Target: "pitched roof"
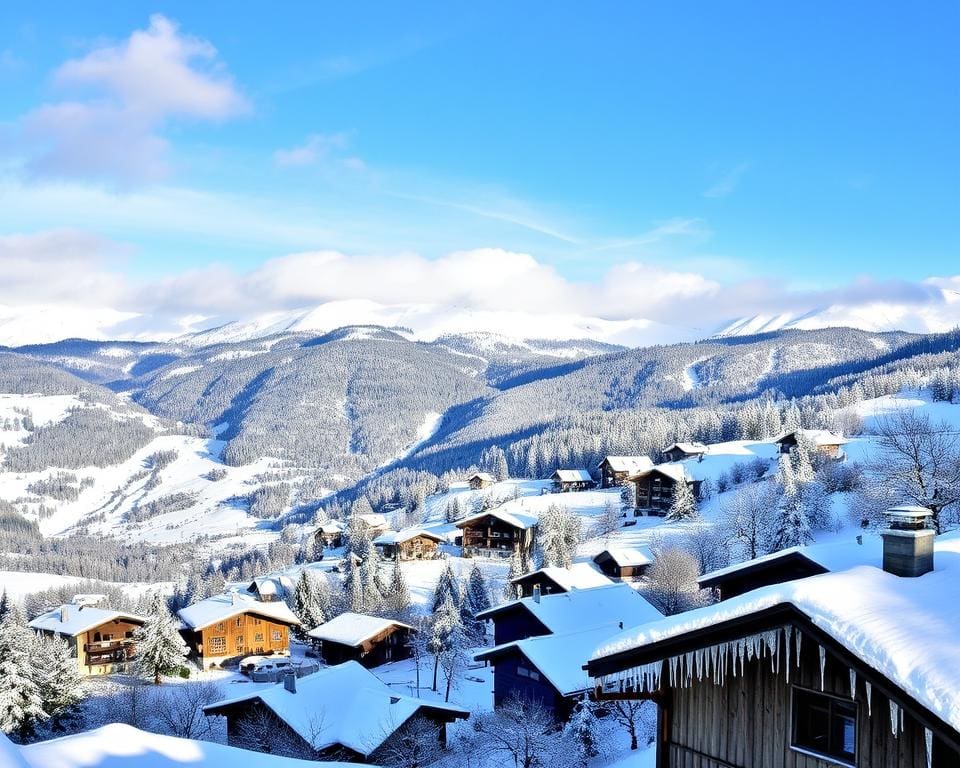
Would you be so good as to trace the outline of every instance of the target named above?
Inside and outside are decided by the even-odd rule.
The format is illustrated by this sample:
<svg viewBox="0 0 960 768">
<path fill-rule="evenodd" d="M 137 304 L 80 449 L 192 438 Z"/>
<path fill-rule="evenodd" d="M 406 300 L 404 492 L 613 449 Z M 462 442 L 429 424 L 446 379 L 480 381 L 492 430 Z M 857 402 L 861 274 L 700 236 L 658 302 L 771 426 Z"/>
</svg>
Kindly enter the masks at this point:
<svg viewBox="0 0 960 768">
<path fill-rule="evenodd" d="M 364 522 L 368 526 L 372 528 L 387 527 L 387 521 L 384 515 L 377 513 L 358 514 L 356 517 Z"/>
<path fill-rule="evenodd" d="M 204 713 L 216 714 L 235 704 L 259 700 L 317 750 L 341 745 L 367 757 L 412 716 L 422 709 L 451 719 L 467 719 L 469 712 L 453 705 L 418 699 L 395 692 L 357 662 L 349 661 L 342 664 L 326 668 L 296 680 L 296 694 L 286 690 L 282 683 L 204 707 Z"/>
<path fill-rule="evenodd" d="M 587 469 L 557 469 L 552 476 L 561 482 L 591 482 L 594 480 Z"/>
<path fill-rule="evenodd" d="M 293 625 L 301 623 L 283 601 L 261 602 L 251 595 L 240 592 L 230 592 L 207 598 L 185 607 L 177 613 L 186 627 L 197 630 L 245 613 L 253 613 L 284 624 Z"/>
<path fill-rule="evenodd" d="M 420 536 L 426 537 L 439 542 L 446 541 L 443 537 L 422 528 L 409 528 L 399 531 L 387 531 L 377 537 L 372 541 L 376 545 L 392 545 L 399 544 Z"/>
<path fill-rule="evenodd" d="M 608 463 L 613 471 L 618 472 L 637 472 L 646 469 L 652 468 L 654 462 L 647 456 L 607 456 L 597 467 L 601 466 L 604 462 Z"/>
<path fill-rule="evenodd" d="M 626 662 L 632 653 L 639 659 L 670 657 L 668 647 L 702 631 L 739 620 L 743 622 L 780 606 L 794 609 L 864 665 L 886 679 L 954 729 L 960 730 L 960 601 L 943 598 L 960 593 L 960 532 L 938 536 L 935 542 L 935 570 L 917 578 L 898 577 L 872 565 L 856 565 L 847 569 L 760 588 L 728 600 L 623 632 L 596 650 L 591 660 L 600 662 L 615 655 Z M 740 631 L 750 633 L 749 625 Z"/>
<path fill-rule="evenodd" d="M 325 533 L 342 533 L 345 529 L 344 525 L 339 521 L 335 520 L 331 520 L 320 525 L 319 530 Z"/>
<path fill-rule="evenodd" d="M 476 478 L 484 481 L 491 482 L 495 482 L 495 478 L 490 473 L 484 472 L 476 472 L 468 477 L 468 480 L 472 480 Z"/>
<path fill-rule="evenodd" d="M 707 453 L 709 450 L 708 446 L 698 442 L 675 442 L 663 449 L 663 452 L 667 452 L 675 449 L 679 449 L 685 453 L 693 455 Z"/>
<path fill-rule="evenodd" d="M 477 520 L 481 520 L 487 516 L 491 516 L 505 523 L 514 527 L 526 530 L 537 526 L 538 518 L 534 515 L 517 512 L 510 512 L 497 508 L 473 515 L 456 522 L 456 527 L 462 528 Z"/>
<path fill-rule="evenodd" d="M 783 432 L 772 441 L 778 443 L 794 435 L 801 434 L 817 446 L 834 445 L 844 445 L 849 441 L 841 435 L 827 430 L 798 429 Z"/>
<path fill-rule="evenodd" d="M 587 563 L 574 563 L 570 568 L 552 567 L 545 567 L 511 579 L 511 583 L 516 583 L 541 574 L 548 578 L 565 590 L 589 588 L 611 584 L 611 580 Z"/>
<path fill-rule="evenodd" d="M 506 610 L 523 609 L 531 614 L 552 633 L 565 633 L 591 626 L 622 622 L 625 628 L 662 618 L 662 614 L 629 585 L 624 583 L 612 583 L 606 585 L 542 596 L 538 602 L 532 597 L 527 597 L 505 603 L 478 613 L 477 618 L 492 619 Z"/>
<path fill-rule="evenodd" d="M 568 696 L 590 689 L 593 685 L 583 667 L 595 649 L 605 641 L 622 631 L 619 623 L 607 623 L 599 626 L 568 632 L 528 638 L 499 645 L 476 654 L 475 660 L 494 660 L 515 650 L 523 654 L 534 667 L 541 672 L 561 695 Z"/>
<path fill-rule="evenodd" d="M 226 768 L 231 765 L 246 768 L 316 768 L 319 763 L 252 751 L 201 740 L 186 739 L 139 730 L 126 724 L 113 723 L 96 729 L 27 745 L 20 749 L 24 762 L 11 765 L 26 768 L 118 768 L 125 766 L 136 768 Z M 324 762 L 322 768 L 361 768 L 358 763 Z M 3 760 L 4 753 L 0 749 L 0 767 L 10 768 Z M 0 742 L 5 738 L 0 733 Z"/>
<path fill-rule="evenodd" d="M 652 563 L 654 559 L 653 554 L 649 548 L 644 545 L 635 548 L 619 547 L 608 547 L 594 557 L 595 563 L 601 555 L 606 553 L 618 567 L 633 567 L 653 564 Z"/>
<path fill-rule="evenodd" d="M 391 619 L 349 612 L 345 612 L 309 631 L 308 635 L 315 639 L 339 643 L 353 647 L 358 647 L 364 642 L 393 627 L 414 628 L 407 624 Z"/>
<path fill-rule="evenodd" d="M 133 614 L 90 606 L 71 605 L 64 605 L 40 615 L 30 622 L 28 626 L 33 629 L 37 630 L 57 633 L 66 636 L 73 637 L 108 622 L 116 620 L 123 620 L 141 624 L 146 622 L 145 618 Z M 63 620 L 63 611 L 66 611 L 66 621 Z"/>
<path fill-rule="evenodd" d="M 669 462 L 655 465 L 649 469 L 640 471 L 627 479 L 633 480 L 645 476 L 649 474 L 658 472 L 668 477 L 676 482 L 686 481 L 690 483 L 693 479 L 687 472 L 684 464 L 677 462 Z"/>
</svg>

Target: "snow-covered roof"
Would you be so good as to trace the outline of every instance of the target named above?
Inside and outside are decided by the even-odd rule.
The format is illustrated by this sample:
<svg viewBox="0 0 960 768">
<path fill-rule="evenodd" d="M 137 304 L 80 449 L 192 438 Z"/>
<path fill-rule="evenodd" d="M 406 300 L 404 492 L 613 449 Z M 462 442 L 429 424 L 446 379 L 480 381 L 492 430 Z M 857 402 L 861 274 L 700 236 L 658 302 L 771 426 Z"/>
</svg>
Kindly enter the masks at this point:
<svg viewBox="0 0 960 768">
<path fill-rule="evenodd" d="M 491 516 L 514 527 L 522 529 L 529 529 L 535 527 L 538 522 L 538 518 L 534 515 L 517 512 L 510 512 L 499 509 L 493 509 L 467 517 L 455 523 L 456 527 L 462 528 L 478 520 Z"/>
<path fill-rule="evenodd" d="M 676 482 L 686 481 L 688 482 L 693 479 L 686 470 L 685 465 L 680 462 L 669 462 L 655 465 L 648 469 L 639 471 L 628 479 L 632 480 L 644 476 L 653 472 L 660 472 Z"/>
<path fill-rule="evenodd" d="M 230 592 L 204 599 L 181 609 L 178 614 L 183 623 L 188 627 L 197 630 L 242 614 L 251 613 L 285 624 L 292 625 L 300 623 L 288 606 L 282 601 L 263 602 L 248 594 L 240 592 Z"/>
<path fill-rule="evenodd" d="M 633 473 L 652 468 L 654 462 L 647 456 L 606 456 L 604 460 L 598 467 L 602 465 L 604 462 L 608 463 L 614 472 L 628 472 Z"/>
<path fill-rule="evenodd" d="M 777 606 L 793 606 L 813 624 L 833 638 L 869 668 L 882 675 L 952 727 L 960 729 L 960 601 L 948 597 L 960 593 L 960 533 L 939 535 L 935 543 L 935 570 L 916 578 L 895 576 L 871 565 L 858 565 L 842 570 L 757 589 L 713 605 L 622 632 L 596 650 L 592 659 L 599 659 L 675 638 L 734 619 L 740 619 Z"/>
<path fill-rule="evenodd" d="M 827 571 L 839 571 L 859 565 L 882 566 L 882 541 L 878 535 L 864 532 L 861 536 L 863 543 L 859 544 L 854 540 L 792 547 L 709 572 L 700 577 L 699 582 L 710 582 L 743 571 L 751 570 L 792 557 L 801 556 L 820 566 Z"/>
<path fill-rule="evenodd" d="M 345 529 L 343 524 L 339 521 L 335 520 L 331 520 L 320 525 L 319 530 L 325 533 L 331 534 L 336 533 L 342 533 Z"/>
<path fill-rule="evenodd" d="M 125 724 L 114 723 L 96 729 L 24 746 L 20 751 L 25 762 L 9 764 L 17 767 L 42 768 L 222 768 L 241 766 L 245 768 L 315 768 L 319 763 L 251 751 L 206 741 L 180 738 L 143 731 Z M 357 768 L 357 763 L 323 762 L 324 768 Z M 9 768 L 3 759 L 4 753 L 0 748 L 0 767 Z M 5 738 L 0 733 L 0 742 Z"/>
<path fill-rule="evenodd" d="M 419 536 L 423 536 L 439 542 L 446 541 L 443 537 L 422 528 L 409 528 L 399 531 L 387 531 L 377 537 L 372 541 L 376 545 L 394 545 L 403 543 Z"/>
<path fill-rule="evenodd" d="M 544 575 L 562 588 L 568 591 L 572 589 L 584 589 L 611 584 L 610 579 L 605 576 L 588 563 L 574 563 L 570 568 L 552 567 L 545 567 L 514 578 L 511 584 L 540 574 Z"/>
<path fill-rule="evenodd" d="M 552 476 L 561 482 L 592 482 L 593 479 L 588 470 L 584 469 L 557 469 Z"/>
<path fill-rule="evenodd" d="M 384 515 L 376 513 L 357 514 L 357 518 L 364 522 L 368 526 L 372 528 L 382 528 L 387 526 L 387 521 Z"/>
<path fill-rule="evenodd" d="M 495 478 L 489 473 L 485 472 L 476 472 L 469 476 L 467 480 L 479 479 L 479 480 L 492 483 L 495 482 Z"/>
<path fill-rule="evenodd" d="M 373 752 L 407 720 L 421 709 L 439 711 L 450 719 L 468 717 L 468 711 L 452 705 L 405 696 L 391 689 L 354 660 L 327 668 L 296 680 L 296 693 L 286 690 L 282 683 L 210 705 L 203 710 L 212 715 L 231 705 L 258 699 L 316 749 L 320 750 L 336 745 L 341 745 L 365 756 Z"/>
<path fill-rule="evenodd" d="M 621 631 L 620 623 L 608 623 L 598 626 L 575 631 L 529 638 L 499 645 L 477 654 L 476 660 L 491 660 L 495 664 L 498 656 L 515 649 L 522 653 L 546 678 L 561 695 L 567 696 L 587 690 L 592 687 L 589 677 L 583 668 L 597 647 Z"/>
<path fill-rule="evenodd" d="M 394 627 L 413 629 L 410 625 L 391 619 L 349 612 L 345 612 L 309 631 L 308 635 L 314 639 L 333 642 L 353 647 L 357 647 L 366 641 Z"/>
<path fill-rule="evenodd" d="M 642 545 L 633 548 L 623 547 L 609 547 L 597 555 L 594 559 L 606 552 L 618 567 L 633 567 L 653 564 L 654 555 L 646 545 Z"/>
<path fill-rule="evenodd" d="M 708 446 L 698 442 L 675 442 L 663 449 L 663 452 L 667 452 L 674 449 L 678 449 L 687 454 L 693 455 L 707 453 L 709 450 Z"/>
<path fill-rule="evenodd" d="M 797 429 L 783 432 L 775 438 L 773 442 L 778 443 L 792 436 L 800 434 L 817 446 L 844 445 L 849 441 L 841 435 L 827 430 Z"/>
<path fill-rule="evenodd" d="M 105 623 L 120 620 L 141 624 L 145 623 L 146 619 L 133 614 L 90 606 L 79 606 L 70 604 L 61 606 L 37 617 L 29 623 L 29 627 L 36 630 L 50 632 L 72 637 L 79 635 Z"/>
<path fill-rule="evenodd" d="M 532 597 L 527 597 L 505 603 L 478 613 L 477 618 L 484 619 L 493 618 L 501 612 L 519 606 L 527 610 L 551 632 L 556 634 L 576 631 L 586 627 L 622 622 L 624 627 L 631 627 L 662 618 L 662 614 L 629 585 L 624 583 L 612 583 L 601 586 L 542 596 L 538 602 Z"/>
</svg>

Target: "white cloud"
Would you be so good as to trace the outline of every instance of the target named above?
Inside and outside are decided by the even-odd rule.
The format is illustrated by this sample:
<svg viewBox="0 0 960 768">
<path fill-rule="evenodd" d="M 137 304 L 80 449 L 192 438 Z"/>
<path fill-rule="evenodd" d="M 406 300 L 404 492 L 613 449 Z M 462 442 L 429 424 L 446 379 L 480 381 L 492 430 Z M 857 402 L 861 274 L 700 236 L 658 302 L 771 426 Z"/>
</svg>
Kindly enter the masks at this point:
<svg viewBox="0 0 960 768">
<path fill-rule="evenodd" d="M 366 167 L 362 160 L 358 157 L 345 154 L 350 142 L 346 134 L 342 133 L 316 133 L 310 135 L 303 144 L 287 149 L 279 149 L 274 152 L 274 160 L 277 165 L 283 167 L 303 167 L 332 162 L 338 165 L 351 170 L 362 170 Z"/>
<path fill-rule="evenodd" d="M 161 178 L 169 172 L 168 143 L 161 134 L 170 119 L 223 120 L 248 110 L 248 104 L 218 60 L 216 50 L 209 42 L 180 32 L 176 24 L 162 15 L 153 15 L 147 29 L 134 31 L 129 38 L 119 44 L 97 48 L 83 57 L 65 62 L 52 76 L 55 85 L 74 94 L 73 98 L 40 107 L 29 113 L 21 120 L 27 154 L 26 167 L 32 174 L 59 177 L 91 177 L 127 183 Z"/>
<path fill-rule="evenodd" d="M 750 168 L 750 163 L 741 163 L 726 172 L 703 193 L 703 196 L 709 198 L 722 198 L 727 197 L 735 191 L 744 175 Z"/>
</svg>

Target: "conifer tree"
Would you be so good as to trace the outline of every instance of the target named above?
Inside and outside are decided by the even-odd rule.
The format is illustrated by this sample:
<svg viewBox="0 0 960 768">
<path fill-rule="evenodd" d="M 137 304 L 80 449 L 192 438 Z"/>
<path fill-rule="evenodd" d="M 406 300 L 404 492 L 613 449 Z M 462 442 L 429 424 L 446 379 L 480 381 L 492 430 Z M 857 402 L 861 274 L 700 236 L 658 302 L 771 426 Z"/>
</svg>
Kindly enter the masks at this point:
<svg viewBox="0 0 960 768">
<path fill-rule="evenodd" d="M 407 614 L 411 603 L 411 595 L 400 562 L 395 560 L 390 581 L 385 592 L 383 609 L 386 614 L 394 618 L 402 618 Z"/>
<path fill-rule="evenodd" d="M 537 527 L 536 541 L 540 567 L 554 567 L 569 568 L 573 561 L 581 536 L 581 518 L 568 509 L 552 503 L 540 516 Z"/>
<path fill-rule="evenodd" d="M 434 612 L 438 611 L 448 596 L 455 607 L 459 607 L 461 600 L 461 586 L 449 560 L 448 559 L 441 574 L 434 592 L 433 608 Z"/>
<path fill-rule="evenodd" d="M 672 521 L 693 519 L 698 516 L 698 511 L 696 501 L 689 483 L 682 479 L 674 484 L 673 498 L 669 509 L 666 515 L 666 519 Z"/>
<path fill-rule="evenodd" d="M 518 598 L 520 594 L 518 587 L 511 582 L 516 579 L 528 572 L 524 562 L 524 557 L 519 547 L 515 549 L 511 558 L 510 566 L 504 586 L 504 600 L 511 601 Z"/>
<path fill-rule="evenodd" d="M 328 618 L 321 603 L 319 583 L 317 579 L 304 568 L 301 572 L 296 585 L 293 598 L 293 611 L 302 624 L 293 630 L 299 639 L 306 640 L 309 631 L 326 622 Z"/>
<path fill-rule="evenodd" d="M 461 613 L 465 630 L 469 639 L 475 644 L 480 644 L 484 641 L 486 630 L 484 621 L 476 618 L 477 614 L 491 607 L 486 581 L 477 563 L 473 563 L 467 581 Z"/>
<path fill-rule="evenodd" d="M 42 693 L 33 667 L 30 650 L 35 636 L 26 625 L 26 620 L 18 606 L 13 606 L 0 623 L 0 731 L 14 737 L 23 742 L 32 736 L 38 723 L 49 716 L 43 707 Z"/>
<path fill-rule="evenodd" d="M 156 593 L 151 602 L 150 613 L 145 624 L 136 630 L 134 635 L 137 651 L 136 661 L 137 669 L 144 678 L 152 678 L 155 684 L 160 685 L 162 675 L 171 674 L 180 669 L 189 650 L 178 630 L 175 621 L 169 612 L 161 595 Z"/>
<path fill-rule="evenodd" d="M 7 590 L 5 586 L 0 597 L 0 622 L 6 616 L 9 610 L 9 600 Z"/>
<path fill-rule="evenodd" d="M 49 637 L 37 635 L 34 643 L 32 663 L 39 687 L 44 710 L 51 717 L 53 729 L 59 729 L 63 722 L 76 715 L 80 696 L 81 677 L 77 662 L 67 642 L 59 636 Z"/>
</svg>

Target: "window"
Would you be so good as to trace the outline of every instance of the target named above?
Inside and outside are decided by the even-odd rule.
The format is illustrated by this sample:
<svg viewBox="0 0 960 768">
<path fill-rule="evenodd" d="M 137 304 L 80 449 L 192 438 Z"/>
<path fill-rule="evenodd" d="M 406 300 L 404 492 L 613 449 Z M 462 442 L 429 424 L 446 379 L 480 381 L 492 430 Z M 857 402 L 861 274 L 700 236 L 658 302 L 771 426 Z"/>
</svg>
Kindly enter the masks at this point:
<svg viewBox="0 0 960 768">
<path fill-rule="evenodd" d="M 857 724 L 857 705 L 850 701 L 794 687 L 793 700 L 793 723 L 792 746 L 851 764 L 855 764 L 856 758 Z"/>
<path fill-rule="evenodd" d="M 209 640 L 209 655 L 221 655 L 226 653 L 226 637 L 211 637 Z"/>
<path fill-rule="evenodd" d="M 264 636 L 262 632 L 255 634 L 255 642 L 260 643 L 264 642 Z"/>
<path fill-rule="evenodd" d="M 540 681 L 540 676 L 539 672 L 518 665 L 517 670 L 518 676 L 527 677 L 535 681 Z"/>
<path fill-rule="evenodd" d="M 225 623 L 220 621 L 217 625 L 216 630 L 219 632 L 224 632 L 225 630 Z"/>
<path fill-rule="evenodd" d="M 283 640 L 283 634 L 282 630 L 273 629 L 271 633 L 272 641 L 279 642 Z"/>
<path fill-rule="evenodd" d="M 242 624 L 242 616 L 238 616 L 236 619 L 236 626 L 241 628 Z"/>
</svg>

